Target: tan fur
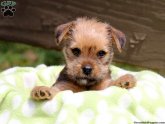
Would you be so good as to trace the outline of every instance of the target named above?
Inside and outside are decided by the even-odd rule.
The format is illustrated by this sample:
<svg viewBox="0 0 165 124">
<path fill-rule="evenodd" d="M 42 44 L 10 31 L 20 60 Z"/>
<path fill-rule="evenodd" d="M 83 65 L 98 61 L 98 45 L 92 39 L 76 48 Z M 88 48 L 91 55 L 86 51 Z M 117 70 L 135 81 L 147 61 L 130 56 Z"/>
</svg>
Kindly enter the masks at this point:
<svg viewBox="0 0 165 124">
<path fill-rule="evenodd" d="M 33 89 L 31 94 L 32 98 L 37 99 L 35 100 L 49 99 L 53 98 L 54 95 L 61 91 L 66 90 L 71 90 L 74 92 L 78 92 L 88 90 L 101 90 L 106 88 L 112 85 L 119 86 L 125 88 L 129 88 L 133 87 L 136 82 L 133 76 L 127 75 L 120 78 L 115 82 L 111 81 L 109 66 L 111 63 L 113 56 L 113 45 L 114 43 L 120 52 L 125 42 L 125 35 L 120 31 L 109 25 L 110 24 L 100 22 L 95 19 L 83 18 L 78 18 L 77 20 L 61 25 L 57 27 L 55 37 L 57 44 L 62 45 L 64 54 L 66 61 L 66 65 L 63 70 L 60 74 L 56 82 L 51 88 L 40 86 Z M 91 68 L 91 71 L 88 75 L 83 68 L 87 66 Z M 79 54 L 75 55 L 72 50 L 76 48 L 77 49 Z M 100 51 L 104 51 L 105 55 L 101 57 L 99 56 Z M 44 91 L 45 96 L 42 95 Z M 126 81 L 128 83 L 125 85 Z"/>
</svg>

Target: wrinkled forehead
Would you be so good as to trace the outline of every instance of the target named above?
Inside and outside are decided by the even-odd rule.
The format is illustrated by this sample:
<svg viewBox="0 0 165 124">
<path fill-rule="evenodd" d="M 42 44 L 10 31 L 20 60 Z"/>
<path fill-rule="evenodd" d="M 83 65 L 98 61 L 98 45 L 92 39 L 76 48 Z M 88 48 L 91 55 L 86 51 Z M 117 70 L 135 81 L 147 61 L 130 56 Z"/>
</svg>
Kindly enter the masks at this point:
<svg viewBox="0 0 165 124">
<path fill-rule="evenodd" d="M 108 46 L 108 40 L 105 38 L 101 39 L 96 36 L 95 37 L 91 37 L 90 35 L 85 36 L 87 35 L 81 35 L 78 37 L 74 37 L 73 39 L 73 43 L 72 41 L 71 47 L 73 48 L 77 47 L 83 50 L 84 49 L 88 49 L 99 50 L 106 49 L 106 46 Z"/>
<path fill-rule="evenodd" d="M 106 48 L 104 47 L 107 46 L 109 41 L 106 25 L 103 23 L 98 23 L 92 22 L 94 23 L 88 22 L 82 22 L 80 23 L 81 24 L 77 23 L 73 31 L 72 39 L 73 37 L 73 42 L 72 46 L 75 47 L 73 46 L 77 47 L 76 46 L 80 48 L 88 48 L 86 47 L 100 49 Z"/>
</svg>

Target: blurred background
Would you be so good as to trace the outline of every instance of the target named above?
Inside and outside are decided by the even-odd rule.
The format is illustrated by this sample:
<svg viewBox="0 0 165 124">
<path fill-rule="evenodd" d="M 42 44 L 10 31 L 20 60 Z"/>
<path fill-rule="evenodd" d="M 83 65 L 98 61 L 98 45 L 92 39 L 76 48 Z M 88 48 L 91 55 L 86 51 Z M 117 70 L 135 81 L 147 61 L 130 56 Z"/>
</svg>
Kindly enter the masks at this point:
<svg viewBox="0 0 165 124">
<path fill-rule="evenodd" d="M 165 0 L 55 0 L 46 0 L 42 1 L 38 0 L 15 0 L 11 1 L 16 4 L 6 3 L 1 0 L 0 27 L 0 71 L 13 67 L 18 66 L 32 66 L 34 67 L 40 64 L 53 65 L 59 65 L 64 64 L 64 58 L 61 52 L 59 47 L 55 44 L 54 39 L 54 31 L 55 27 L 59 25 L 75 19 L 75 18 L 85 16 L 92 17 L 96 17 L 102 21 L 107 22 L 125 33 L 127 38 L 127 42 L 125 48 L 121 54 L 116 51 L 113 64 L 123 68 L 136 71 L 139 70 L 147 69 L 155 71 L 165 76 Z"/>
<path fill-rule="evenodd" d="M 15 43 L 7 43 L 3 41 L 0 41 L 0 71 L 2 71 L 2 70 L 16 66 L 32 66 L 34 67 L 40 64 L 53 65 L 57 65 L 64 64 L 64 58 L 62 53 L 58 51 L 52 50 L 48 50 L 43 48 L 35 47 L 27 45 Z"/>
</svg>

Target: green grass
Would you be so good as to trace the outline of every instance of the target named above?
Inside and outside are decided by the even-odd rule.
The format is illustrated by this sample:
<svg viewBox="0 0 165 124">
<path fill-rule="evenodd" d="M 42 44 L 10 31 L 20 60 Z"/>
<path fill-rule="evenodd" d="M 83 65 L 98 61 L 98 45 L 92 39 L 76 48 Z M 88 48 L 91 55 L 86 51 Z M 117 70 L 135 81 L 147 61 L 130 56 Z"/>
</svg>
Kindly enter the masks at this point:
<svg viewBox="0 0 165 124">
<path fill-rule="evenodd" d="M 32 66 L 34 67 L 40 64 L 52 65 L 56 65 L 63 64 L 64 62 L 64 58 L 61 52 L 58 52 L 54 50 L 48 50 L 40 48 L 30 46 L 22 44 L 13 43 L 9 43 L 3 42 L 1 40 L 0 45 L 0 71 L 2 71 L 2 70 L 16 66 Z"/>
</svg>

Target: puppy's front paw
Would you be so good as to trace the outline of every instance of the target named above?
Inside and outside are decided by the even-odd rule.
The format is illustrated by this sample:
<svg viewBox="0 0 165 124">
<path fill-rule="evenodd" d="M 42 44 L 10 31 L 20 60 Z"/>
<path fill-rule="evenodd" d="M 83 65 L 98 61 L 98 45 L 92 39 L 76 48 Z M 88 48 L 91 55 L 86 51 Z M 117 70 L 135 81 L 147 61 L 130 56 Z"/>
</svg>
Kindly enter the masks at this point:
<svg viewBox="0 0 165 124">
<path fill-rule="evenodd" d="M 53 98 L 53 93 L 51 92 L 51 88 L 44 86 L 36 86 L 36 88 L 35 86 L 31 92 L 31 97 L 36 100 L 48 100 Z"/>
<path fill-rule="evenodd" d="M 128 89 L 133 88 L 136 84 L 136 80 L 133 75 L 129 74 L 125 74 L 127 75 L 124 75 L 115 81 L 115 85 L 120 87 Z"/>
</svg>

